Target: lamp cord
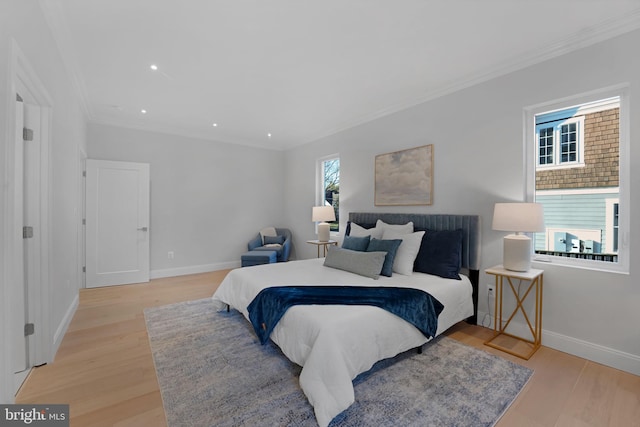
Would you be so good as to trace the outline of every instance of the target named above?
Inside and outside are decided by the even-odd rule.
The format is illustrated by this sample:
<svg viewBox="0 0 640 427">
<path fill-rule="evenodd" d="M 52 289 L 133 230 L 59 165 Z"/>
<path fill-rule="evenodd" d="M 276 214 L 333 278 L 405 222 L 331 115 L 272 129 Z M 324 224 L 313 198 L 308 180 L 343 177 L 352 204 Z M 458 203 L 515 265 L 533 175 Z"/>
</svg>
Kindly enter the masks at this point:
<svg viewBox="0 0 640 427">
<path fill-rule="evenodd" d="M 481 326 L 486 327 L 491 327 L 491 319 L 494 315 L 491 313 L 491 309 L 492 310 L 490 301 L 489 292 L 487 292 L 487 301 L 488 313 L 485 313 L 481 322 Z M 520 296 L 521 287 L 522 283 L 522 279 L 519 279 L 519 281 L 517 289 L 517 294 L 519 298 Z M 489 323 L 487 326 L 485 323 L 486 321 L 488 317 Z M 495 298 L 496 297 L 494 293 L 494 300 Z M 503 319 L 503 323 L 507 323 L 504 321 Z M 495 289 L 494 292 L 495 294 Z"/>
</svg>

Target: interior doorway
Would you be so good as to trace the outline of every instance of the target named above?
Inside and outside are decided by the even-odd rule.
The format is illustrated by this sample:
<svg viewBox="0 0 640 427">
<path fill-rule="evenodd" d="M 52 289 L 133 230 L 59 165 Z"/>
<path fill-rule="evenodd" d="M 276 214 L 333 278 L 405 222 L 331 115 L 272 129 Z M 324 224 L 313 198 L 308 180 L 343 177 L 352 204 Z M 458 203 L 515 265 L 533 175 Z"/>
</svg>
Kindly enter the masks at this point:
<svg viewBox="0 0 640 427">
<path fill-rule="evenodd" d="M 6 145 L 7 186 L 5 232 L 5 277 L 3 309 L 6 310 L 8 322 L 3 326 L 8 345 L 2 349 L 3 357 L 9 360 L 8 367 L 11 372 L 3 372 L 3 378 L 12 379 L 2 391 L 3 395 L 15 394 L 26 377 L 31 367 L 49 362 L 53 350 L 50 338 L 49 273 L 48 261 L 49 251 L 49 154 L 51 102 L 46 90 L 14 41 L 12 47 L 10 82 L 16 100 L 9 114 L 13 137 Z"/>
</svg>

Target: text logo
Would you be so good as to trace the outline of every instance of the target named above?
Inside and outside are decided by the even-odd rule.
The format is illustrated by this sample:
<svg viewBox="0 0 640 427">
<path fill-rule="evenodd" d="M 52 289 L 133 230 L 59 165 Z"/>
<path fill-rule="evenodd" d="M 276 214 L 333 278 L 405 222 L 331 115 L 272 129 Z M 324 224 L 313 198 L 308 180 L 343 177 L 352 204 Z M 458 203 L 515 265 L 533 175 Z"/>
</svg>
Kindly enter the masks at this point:
<svg viewBox="0 0 640 427">
<path fill-rule="evenodd" d="M 69 427 L 69 405 L 61 404 L 42 405 L 24 404 L 12 404 L 8 405 L 0 405 L 0 427 L 28 426 L 45 427 Z"/>
</svg>

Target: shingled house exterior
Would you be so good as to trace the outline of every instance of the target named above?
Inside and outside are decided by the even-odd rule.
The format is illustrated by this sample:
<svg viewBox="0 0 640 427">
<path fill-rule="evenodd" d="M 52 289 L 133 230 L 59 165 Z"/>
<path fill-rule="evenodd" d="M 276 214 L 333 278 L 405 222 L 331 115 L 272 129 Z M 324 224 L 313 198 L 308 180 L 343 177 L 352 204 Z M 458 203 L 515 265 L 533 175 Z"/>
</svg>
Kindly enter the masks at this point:
<svg viewBox="0 0 640 427">
<path fill-rule="evenodd" d="M 537 154 L 536 177 L 536 201 L 544 205 L 546 232 L 535 234 L 535 249 L 538 253 L 617 262 L 618 240 L 619 169 L 619 98 L 613 98 L 568 109 L 536 115 L 536 144 Z"/>
</svg>

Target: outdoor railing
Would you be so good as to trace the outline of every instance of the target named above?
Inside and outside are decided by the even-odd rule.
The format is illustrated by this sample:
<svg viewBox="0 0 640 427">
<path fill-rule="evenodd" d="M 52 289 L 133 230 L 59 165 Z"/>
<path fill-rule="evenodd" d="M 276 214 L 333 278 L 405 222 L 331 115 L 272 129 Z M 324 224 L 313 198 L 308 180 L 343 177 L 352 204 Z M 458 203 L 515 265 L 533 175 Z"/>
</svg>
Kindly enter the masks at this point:
<svg viewBox="0 0 640 427">
<path fill-rule="evenodd" d="M 536 250 L 535 254 L 556 256 L 572 258 L 592 260 L 608 262 L 617 262 L 618 258 L 617 254 L 590 253 L 578 252 L 566 252 L 546 250 Z"/>
</svg>

